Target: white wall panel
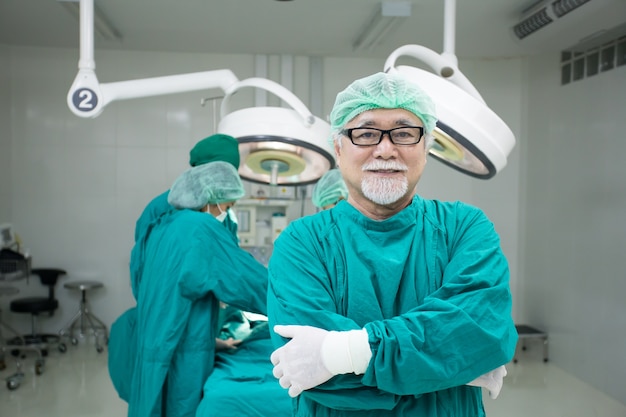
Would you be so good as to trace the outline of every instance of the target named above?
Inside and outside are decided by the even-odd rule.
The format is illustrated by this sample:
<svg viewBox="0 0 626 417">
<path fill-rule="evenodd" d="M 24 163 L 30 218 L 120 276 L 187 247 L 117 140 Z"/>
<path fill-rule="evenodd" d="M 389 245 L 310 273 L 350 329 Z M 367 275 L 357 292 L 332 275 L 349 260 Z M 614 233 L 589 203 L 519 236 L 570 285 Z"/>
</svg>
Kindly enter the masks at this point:
<svg viewBox="0 0 626 417">
<path fill-rule="evenodd" d="M 623 219 L 626 208 L 626 166 L 623 162 L 626 143 L 623 139 L 626 126 L 624 111 L 626 107 L 626 66 L 560 87 L 560 65 L 557 56 L 541 56 L 530 61 L 528 79 L 528 151 L 526 165 L 527 179 L 523 204 L 524 252 L 524 308 L 528 321 L 549 331 L 551 361 L 626 404 L 626 393 L 623 389 L 626 371 L 623 355 L 626 350 L 626 309 L 622 301 L 626 290 L 625 270 L 626 224 Z"/>
</svg>

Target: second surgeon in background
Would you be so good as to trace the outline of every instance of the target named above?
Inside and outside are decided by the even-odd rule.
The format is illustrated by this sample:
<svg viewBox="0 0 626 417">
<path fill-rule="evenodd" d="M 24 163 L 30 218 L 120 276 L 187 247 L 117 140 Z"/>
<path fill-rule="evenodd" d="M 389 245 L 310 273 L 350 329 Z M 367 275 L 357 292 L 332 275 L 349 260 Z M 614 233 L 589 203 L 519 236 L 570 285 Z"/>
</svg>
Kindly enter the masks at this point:
<svg viewBox="0 0 626 417">
<path fill-rule="evenodd" d="M 131 382 L 128 415 L 135 417 L 156 416 L 179 417 L 193 416 L 200 401 L 203 384 L 213 368 L 220 300 L 242 310 L 266 314 L 267 269 L 248 253 L 239 248 L 236 237 L 221 223 L 227 216 L 231 206 L 244 195 L 243 185 L 235 168 L 229 163 L 218 161 L 194 167 L 186 171 L 175 181 L 169 193 L 168 203 L 177 209 L 163 215 L 140 235 L 131 255 L 131 285 L 137 301 L 136 335 L 137 355 Z"/>
<path fill-rule="evenodd" d="M 331 169 L 325 173 L 315 185 L 312 194 L 312 202 L 318 209 L 326 210 L 334 207 L 338 202 L 348 198 L 348 190 L 339 169 Z"/>
</svg>

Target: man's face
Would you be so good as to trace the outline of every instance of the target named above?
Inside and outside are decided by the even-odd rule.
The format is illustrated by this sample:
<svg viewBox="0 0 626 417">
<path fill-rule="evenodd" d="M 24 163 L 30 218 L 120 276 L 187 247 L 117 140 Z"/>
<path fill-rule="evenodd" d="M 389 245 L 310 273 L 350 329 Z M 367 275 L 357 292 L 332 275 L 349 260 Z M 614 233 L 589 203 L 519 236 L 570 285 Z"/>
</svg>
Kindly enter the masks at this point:
<svg viewBox="0 0 626 417">
<path fill-rule="evenodd" d="M 349 202 L 358 207 L 375 210 L 381 206 L 396 212 L 409 204 L 415 192 L 416 186 L 422 174 L 426 160 L 425 141 L 423 136 L 419 143 L 411 145 L 394 145 L 388 135 L 384 135 L 379 145 L 365 146 L 355 146 L 346 135 L 341 138 L 341 148 L 336 143 L 335 148 L 338 164 L 349 191 Z M 411 112 L 401 109 L 376 109 L 361 113 L 346 124 L 345 129 L 367 127 L 386 130 L 405 126 L 423 126 L 422 121 Z"/>
</svg>

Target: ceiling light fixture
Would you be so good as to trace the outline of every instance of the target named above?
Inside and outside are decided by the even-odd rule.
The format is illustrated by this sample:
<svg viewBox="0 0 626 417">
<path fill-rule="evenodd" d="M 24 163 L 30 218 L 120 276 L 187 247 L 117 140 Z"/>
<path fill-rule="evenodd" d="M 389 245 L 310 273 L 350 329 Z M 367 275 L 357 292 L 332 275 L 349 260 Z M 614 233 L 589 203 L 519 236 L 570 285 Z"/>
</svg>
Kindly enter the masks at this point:
<svg viewBox="0 0 626 417">
<path fill-rule="evenodd" d="M 94 5 L 93 8 L 93 29 L 95 33 L 105 40 L 110 41 L 119 41 L 123 38 L 118 30 L 112 25 L 110 21 L 98 7 Z M 80 22 L 80 0 L 57 0 L 76 20 Z"/>
<path fill-rule="evenodd" d="M 434 145 L 430 150 L 431 155 L 452 168 L 476 178 L 489 179 L 506 166 L 507 158 L 515 144 L 515 138 L 509 127 L 488 107 L 478 91 L 459 69 L 457 59 L 454 53 L 454 34 L 455 0 L 445 0 L 444 9 L 444 51 L 441 55 L 420 45 L 405 45 L 395 50 L 387 59 L 384 66 L 385 72 L 397 71 L 416 83 L 435 101 L 439 121 L 433 132 L 435 139 Z M 408 56 L 420 60 L 431 68 L 432 72 L 409 66 L 395 66 L 397 59 L 401 56 Z"/>
<path fill-rule="evenodd" d="M 220 111 L 220 122 L 217 130 L 237 138 L 242 162 L 239 172 L 241 177 L 252 182 L 276 185 L 302 185 L 315 183 L 324 173 L 335 166 L 333 152 L 328 142 L 330 135 L 330 124 L 314 116 L 302 102 L 289 90 L 283 86 L 263 78 L 250 78 L 234 84 L 226 92 Z M 258 88 L 272 93 L 292 108 L 258 106 L 230 112 L 230 100 L 235 93 L 245 87 Z"/>
<path fill-rule="evenodd" d="M 408 1 L 383 1 L 379 6 L 372 17 L 363 28 L 353 44 L 353 51 L 370 50 L 378 44 L 386 36 L 398 27 L 406 18 L 411 16 L 411 3 Z"/>
<path fill-rule="evenodd" d="M 298 98 L 286 88 L 270 80 L 259 78 L 253 78 L 241 81 L 228 69 L 192 73 L 108 83 L 100 83 L 95 73 L 95 62 L 93 56 L 93 0 L 80 0 L 80 55 L 78 73 L 67 95 L 67 103 L 71 111 L 80 118 L 97 117 L 108 103 L 120 100 L 219 88 L 225 93 L 221 108 L 221 119 L 217 131 L 238 138 L 242 163 L 239 169 L 240 175 L 245 179 L 255 182 L 273 185 L 301 185 L 314 183 L 327 171 L 335 166 L 332 150 L 327 142 L 331 129 L 328 123 L 314 116 Z M 291 109 L 276 107 L 254 107 L 230 112 L 229 105 L 231 96 L 244 87 L 260 88 L 273 93 L 290 105 Z"/>
</svg>

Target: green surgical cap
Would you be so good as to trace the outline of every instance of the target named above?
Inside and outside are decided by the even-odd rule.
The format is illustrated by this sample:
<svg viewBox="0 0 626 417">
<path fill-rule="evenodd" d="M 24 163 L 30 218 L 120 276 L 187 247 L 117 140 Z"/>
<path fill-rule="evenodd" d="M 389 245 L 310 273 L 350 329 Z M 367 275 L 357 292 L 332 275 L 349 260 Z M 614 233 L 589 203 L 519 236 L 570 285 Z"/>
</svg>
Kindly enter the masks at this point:
<svg viewBox="0 0 626 417">
<path fill-rule="evenodd" d="M 238 141 L 232 136 L 221 134 L 214 134 L 198 142 L 190 152 L 190 160 L 189 162 L 192 167 L 216 161 L 222 161 L 230 163 L 238 170 L 240 162 L 240 156 L 238 146 Z"/>
<path fill-rule="evenodd" d="M 197 210 L 203 207 L 207 204 L 214 204 L 235 201 L 243 197 L 245 193 L 242 182 L 236 169 L 229 163 L 221 161 L 216 161 L 190 168 L 181 174 L 175 181 L 170 190 L 168 197 L 168 203 L 172 206 L 178 209 L 190 209 Z"/>
<path fill-rule="evenodd" d="M 401 75 L 396 73 L 386 73 L 380 72 L 364 78 L 356 80 L 343 91 L 338 94 L 330 116 L 331 132 L 336 133 L 343 129 L 347 123 L 360 114 L 366 111 L 376 109 L 394 109 L 398 108 L 406 110 L 414 114 L 421 119 L 427 133 L 431 133 L 435 127 L 437 119 L 435 105 L 429 96 L 418 86 Z"/>
<path fill-rule="evenodd" d="M 316 207 L 321 208 L 338 202 L 342 198 L 347 200 L 348 194 L 348 190 L 340 172 L 338 169 L 332 169 L 325 173 L 315 185 L 312 194 L 312 202 Z"/>
</svg>

